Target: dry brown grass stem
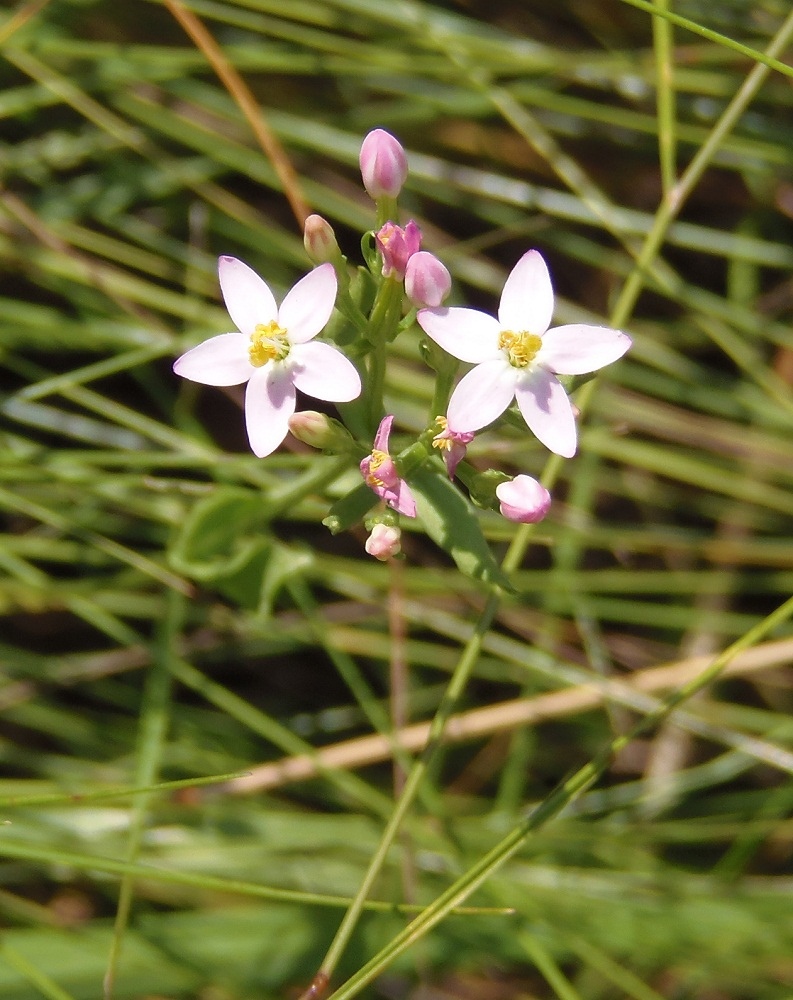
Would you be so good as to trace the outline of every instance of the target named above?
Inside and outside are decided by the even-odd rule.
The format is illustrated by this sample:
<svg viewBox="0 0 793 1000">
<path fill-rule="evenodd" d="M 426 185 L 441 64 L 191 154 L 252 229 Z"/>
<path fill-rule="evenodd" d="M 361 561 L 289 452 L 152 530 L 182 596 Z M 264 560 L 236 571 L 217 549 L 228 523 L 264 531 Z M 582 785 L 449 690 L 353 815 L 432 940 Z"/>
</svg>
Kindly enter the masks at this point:
<svg viewBox="0 0 793 1000">
<path fill-rule="evenodd" d="M 49 0 L 31 0 L 31 2 L 21 5 L 19 9 L 13 14 L 9 18 L 0 28 L 0 45 L 4 45 L 12 35 L 31 19 L 37 15 L 49 2 Z"/>
<path fill-rule="evenodd" d="M 270 129 L 258 103 L 240 75 L 227 59 L 217 42 L 198 17 L 179 0 L 164 0 L 165 5 L 206 58 L 230 95 L 243 113 L 263 151 L 270 161 L 283 187 L 284 194 L 288 201 L 302 232 L 305 221 L 310 211 L 302 195 L 297 174 L 280 142 Z"/>
<path fill-rule="evenodd" d="M 566 717 L 596 708 L 622 690 L 647 694 L 670 690 L 687 683 L 712 662 L 713 656 L 702 655 L 639 671 L 622 681 L 602 680 L 528 698 L 521 698 L 451 716 L 445 734 L 445 742 L 461 742 L 553 718 Z M 296 755 L 254 768 L 250 774 L 234 779 L 225 786 L 226 790 L 238 793 L 266 790 L 310 779 L 330 768 L 354 769 L 391 759 L 394 740 L 405 750 L 420 751 L 426 743 L 430 728 L 429 723 L 417 723 L 400 729 L 393 737 L 375 734 L 346 741 L 323 748 L 313 755 Z M 726 667 L 723 676 L 744 676 L 789 662 L 793 657 L 793 638 L 761 644 L 739 655 Z"/>
</svg>

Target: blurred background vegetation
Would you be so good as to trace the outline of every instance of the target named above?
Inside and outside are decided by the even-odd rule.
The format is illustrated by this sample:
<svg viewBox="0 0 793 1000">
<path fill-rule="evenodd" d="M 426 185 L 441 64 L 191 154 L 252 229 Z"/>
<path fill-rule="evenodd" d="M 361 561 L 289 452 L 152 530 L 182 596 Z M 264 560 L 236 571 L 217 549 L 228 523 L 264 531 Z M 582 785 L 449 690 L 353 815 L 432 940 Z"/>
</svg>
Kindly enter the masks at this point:
<svg viewBox="0 0 793 1000">
<path fill-rule="evenodd" d="M 310 980 L 378 841 L 393 795 L 390 746 L 351 742 L 389 727 L 389 674 L 403 660 L 407 719 L 430 719 L 487 595 L 417 529 L 405 539 L 406 562 L 387 567 L 363 554 L 363 529 L 333 537 L 320 524 L 331 502 L 357 483 L 354 474 L 292 440 L 265 462 L 248 453 L 237 389 L 222 393 L 176 380 L 169 366 L 184 349 L 228 328 L 214 269 L 220 252 L 246 259 L 281 295 L 308 266 L 300 229 L 275 168 L 228 88 L 177 19 L 175 1 L 32 0 L 0 14 L 0 503 L 1 721 L 0 998 L 97 997 L 109 968 L 116 997 L 172 996 L 218 1000 L 295 996 Z M 389 0 L 191 0 L 187 3 L 251 91 L 311 210 L 329 218 L 352 265 L 374 216 L 356 169 L 362 135 L 382 125 L 403 141 L 412 168 L 401 206 L 455 277 L 455 301 L 492 310 L 507 271 L 530 245 L 547 256 L 557 291 L 557 322 L 619 320 L 635 339 L 630 355 L 598 378 L 576 458 L 562 466 L 553 507 L 501 604 L 459 709 L 497 708 L 443 753 L 374 892 L 377 900 L 428 902 L 491 847 L 531 805 L 647 710 L 647 697 L 680 684 L 789 597 L 793 580 L 793 282 L 793 77 L 773 68 L 760 80 L 751 55 L 791 35 L 787 0 L 655 0 L 711 34 L 673 25 L 621 0 Z M 516 913 L 453 915 L 363 992 L 372 998 L 789 1000 L 793 993 L 791 627 L 783 623 L 717 684 L 615 758 L 606 777 L 528 843 L 470 902 Z M 395 341 L 386 394 L 405 439 L 425 426 L 432 384 L 414 333 Z M 540 474 L 547 457 L 524 427 L 480 435 L 470 453 L 477 466 Z M 404 913 L 366 913 L 338 976 L 352 973 L 404 925 Z M 647 235 L 666 221 L 633 309 L 624 293 Z M 314 749 L 327 753 L 298 780 L 262 765 Z M 699 155 L 704 172 L 671 217 L 675 179 Z M 494 514 L 480 515 L 487 537 L 501 556 L 516 528 Z M 746 86 L 751 97 L 728 131 L 718 125 Z M 124 796 L 112 791 L 182 781 L 189 786 Z M 193 780 L 240 772 L 253 776 L 193 788 Z M 622 680 L 605 694 L 585 685 L 594 677 Z M 677 663 L 673 678 L 652 668 Z"/>
</svg>

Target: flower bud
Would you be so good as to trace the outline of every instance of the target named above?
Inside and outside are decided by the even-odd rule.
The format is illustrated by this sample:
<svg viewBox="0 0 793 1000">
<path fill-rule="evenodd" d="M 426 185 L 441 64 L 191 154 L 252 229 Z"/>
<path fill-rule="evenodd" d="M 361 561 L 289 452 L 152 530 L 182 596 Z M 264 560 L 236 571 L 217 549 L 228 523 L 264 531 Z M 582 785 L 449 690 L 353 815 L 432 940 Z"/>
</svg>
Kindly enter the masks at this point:
<svg viewBox="0 0 793 1000">
<path fill-rule="evenodd" d="M 311 261 L 316 264 L 336 261 L 340 255 L 340 251 L 333 228 L 324 218 L 316 214 L 311 214 L 306 220 L 304 226 L 304 247 Z"/>
<path fill-rule="evenodd" d="M 401 552 L 401 532 L 399 528 L 381 523 L 376 523 L 373 528 L 370 535 L 365 544 L 365 549 L 368 554 L 381 561 L 385 561 Z"/>
<path fill-rule="evenodd" d="M 382 273 L 385 278 L 392 275 L 400 281 L 404 279 L 407 265 L 412 256 L 419 251 L 421 243 L 421 232 L 414 220 L 410 220 L 403 228 L 389 221 L 384 224 L 375 236 L 377 247 L 381 254 L 383 259 Z"/>
<path fill-rule="evenodd" d="M 364 138 L 360 152 L 360 166 L 365 189 L 373 199 L 384 197 L 397 198 L 407 177 L 408 167 L 405 151 L 396 138 L 382 129 L 374 129 Z"/>
<path fill-rule="evenodd" d="M 350 434 L 340 422 L 319 412 L 307 410 L 294 413 L 289 419 L 288 424 L 291 434 L 300 441 L 314 448 L 335 453 L 344 453 L 354 443 Z"/>
<path fill-rule="evenodd" d="M 507 519 L 521 523 L 535 523 L 541 521 L 546 515 L 551 505 L 551 495 L 538 481 L 527 475 L 519 475 L 510 481 L 502 483 L 496 487 L 495 493 L 500 503 L 500 512 Z"/>
<path fill-rule="evenodd" d="M 405 290 L 410 301 L 417 307 L 439 307 L 451 291 L 451 277 L 448 270 L 437 257 L 426 251 L 420 251 L 413 254 L 408 260 L 405 272 Z"/>
</svg>

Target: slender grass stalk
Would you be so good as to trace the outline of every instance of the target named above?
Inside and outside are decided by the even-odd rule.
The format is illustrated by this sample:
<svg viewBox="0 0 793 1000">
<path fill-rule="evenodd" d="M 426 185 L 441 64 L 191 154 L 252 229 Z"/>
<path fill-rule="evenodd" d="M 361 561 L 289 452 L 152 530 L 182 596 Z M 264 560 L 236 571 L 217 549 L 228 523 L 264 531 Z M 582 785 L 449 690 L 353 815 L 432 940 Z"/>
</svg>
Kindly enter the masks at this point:
<svg viewBox="0 0 793 1000">
<path fill-rule="evenodd" d="M 663 17 L 653 17 L 652 21 L 657 91 L 657 122 L 659 146 L 659 162 L 662 190 L 664 197 L 668 197 L 676 182 L 676 109 L 674 71 L 674 50 L 673 25 Z M 655 5 L 659 12 L 669 12 L 669 0 L 655 0 Z"/>
<path fill-rule="evenodd" d="M 185 602 L 183 596 L 171 590 L 168 597 L 156 645 L 156 656 L 148 674 L 144 691 L 139 733 L 135 783 L 140 786 L 152 785 L 158 778 L 170 716 L 172 678 L 170 666 L 173 659 L 185 612 Z M 110 953 L 103 983 L 104 1000 L 109 1000 L 113 997 L 124 935 L 129 923 L 134 895 L 134 879 L 129 875 L 124 875 L 121 880 Z M 134 864 L 140 853 L 147 820 L 150 797 L 143 795 L 136 797 L 131 817 L 126 854 L 126 861 Z"/>
<path fill-rule="evenodd" d="M 228 60 L 210 33 L 196 15 L 179 0 L 161 0 L 182 26 L 197 46 L 202 51 L 224 85 L 243 113 L 266 156 L 272 164 L 282 184 L 284 193 L 301 230 L 310 211 L 303 198 L 298 177 L 282 145 L 268 125 L 260 106 L 233 65 Z"/>
<path fill-rule="evenodd" d="M 674 709 L 713 682 L 737 654 L 755 644 L 793 615 L 793 598 L 791 598 L 724 651 L 698 676 L 669 695 L 656 710 L 637 723 L 629 732 L 614 739 L 569 779 L 563 781 L 520 823 L 499 843 L 444 892 L 373 958 L 330 996 L 329 1000 L 350 1000 L 406 950 L 438 924 L 453 906 L 463 902 L 521 848 L 530 834 L 538 830 L 573 802 L 604 773 L 618 753 L 636 738 L 652 729 Z"/>
</svg>

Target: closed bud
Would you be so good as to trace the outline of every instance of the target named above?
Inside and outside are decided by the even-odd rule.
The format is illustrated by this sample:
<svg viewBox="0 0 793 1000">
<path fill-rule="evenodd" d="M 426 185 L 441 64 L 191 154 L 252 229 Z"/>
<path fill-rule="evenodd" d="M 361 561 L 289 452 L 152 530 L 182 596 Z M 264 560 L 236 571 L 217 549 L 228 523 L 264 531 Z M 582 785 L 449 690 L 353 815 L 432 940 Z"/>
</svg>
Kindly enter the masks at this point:
<svg viewBox="0 0 793 1000">
<path fill-rule="evenodd" d="M 397 198 L 407 177 L 408 169 L 407 158 L 403 148 L 396 138 L 383 129 L 375 129 L 367 134 L 362 143 L 360 153 L 360 166 L 365 189 L 373 199 L 384 197 Z"/>
<path fill-rule="evenodd" d="M 352 437 L 342 423 L 317 411 L 306 410 L 295 413 L 288 420 L 289 429 L 293 436 L 302 442 L 317 449 L 334 453 L 343 453 L 349 450 L 354 443 Z"/>
<path fill-rule="evenodd" d="M 401 532 L 399 528 L 381 523 L 376 523 L 373 528 L 365 544 L 365 549 L 368 554 L 381 561 L 385 561 L 401 552 Z"/>
<path fill-rule="evenodd" d="M 535 479 L 527 475 L 519 475 L 510 481 L 502 483 L 496 487 L 495 493 L 500 503 L 500 512 L 507 519 L 520 523 L 535 523 L 541 521 L 546 515 L 551 505 L 551 496 L 547 489 Z"/>
<path fill-rule="evenodd" d="M 311 261 L 317 264 L 336 261 L 340 255 L 340 251 L 333 228 L 324 218 L 316 214 L 311 214 L 306 220 L 304 226 L 304 246 Z"/>
<path fill-rule="evenodd" d="M 426 251 L 420 251 L 413 254 L 408 260 L 405 272 L 405 290 L 410 301 L 417 307 L 428 307 L 432 308 L 440 306 L 451 290 L 451 277 L 448 270 L 438 258 Z"/>
</svg>

